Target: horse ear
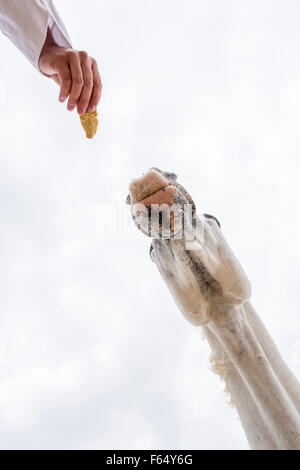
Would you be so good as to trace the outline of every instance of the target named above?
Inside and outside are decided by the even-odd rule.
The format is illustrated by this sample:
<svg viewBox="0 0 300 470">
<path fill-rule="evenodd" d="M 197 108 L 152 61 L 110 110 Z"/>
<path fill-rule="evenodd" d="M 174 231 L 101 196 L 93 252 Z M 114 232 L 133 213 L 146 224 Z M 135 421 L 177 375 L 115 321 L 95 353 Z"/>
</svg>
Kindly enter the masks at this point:
<svg viewBox="0 0 300 470">
<path fill-rule="evenodd" d="M 221 225 L 216 217 L 213 216 L 208 214 L 203 214 L 204 216 L 205 217 L 209 219 L 210 219 L 214 220 L 218 225 L 220 229 L 221 227 Z"/>
<path fill-rule="evenodd" d="M 127 205 L 131 205 L 131 199 L 129 193 L 128 196 L 127 196 L 125 201 Z"/>
</svg>

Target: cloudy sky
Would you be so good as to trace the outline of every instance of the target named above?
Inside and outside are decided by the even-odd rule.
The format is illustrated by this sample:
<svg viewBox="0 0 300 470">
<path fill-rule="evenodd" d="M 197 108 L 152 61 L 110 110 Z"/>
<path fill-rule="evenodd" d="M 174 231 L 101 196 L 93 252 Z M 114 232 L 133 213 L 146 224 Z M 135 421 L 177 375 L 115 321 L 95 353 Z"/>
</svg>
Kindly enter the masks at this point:
<svg viewBox="0 0 300 470">
<path fill-rule="evenodd" d="M 252 281 L 254 304 L 292 370 L 300 376 L 300 267 L 299 179 L 300 165 L 300 3 L 296 0 L 210 0 L 109 0 L 59 0 L 55 1 L 76 48 L 88 50 L 99 62 L 103 83 L 100 132 L 93 141 L 86 141 L 77 116 L 58 103 L 58 86 L 37 73 L 5 37 L 1 35 L 0 109 L 1 113 L 0 194 L 0 447 L 6 449 L 190 448 L 201 449 L 242 449 L 249 448 L 236 413 L 226 402 L 221 382 L 209 369 L 209 349 L 200 332 L 183 320 L 149 256 L 149 241 L 133 227 L 124 201 L 130 179 L 152 166 L 176 172 L 197 203 L 198 211 L 214 214 L 222 223 L 223 231 Z"/>
</svg>

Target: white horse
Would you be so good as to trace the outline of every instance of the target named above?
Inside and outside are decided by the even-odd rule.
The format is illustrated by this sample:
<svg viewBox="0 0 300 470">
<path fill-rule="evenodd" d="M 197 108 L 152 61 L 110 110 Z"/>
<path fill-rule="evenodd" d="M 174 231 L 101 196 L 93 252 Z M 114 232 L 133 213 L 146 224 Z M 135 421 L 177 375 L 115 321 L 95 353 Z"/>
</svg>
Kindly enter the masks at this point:
<svg viewBox="0 0 300 470">
<path fill-rule="evenodd" d="M 213 368 L 224 380 L 240 419 L 250 446 L 254 449 L 300 449 L 300 384 L 283 360 L 277 348 L 249 300 L 251 293 L 251 285 L 241 266 L 225 240 L 218 221 L 210 215 L 197 216 L 192 198 L 183 187 L 178 184 L 176 175 L 153 168 L 141 177 L 132 181 L 130 185 L 130 194 L 128 198 L 135 223 L 145 234 L 152 237 L 150 255 L 167 285 L 176 303 L 186 318 L 193 324 L 202 327 L 212 351 Z"/>
</svg>

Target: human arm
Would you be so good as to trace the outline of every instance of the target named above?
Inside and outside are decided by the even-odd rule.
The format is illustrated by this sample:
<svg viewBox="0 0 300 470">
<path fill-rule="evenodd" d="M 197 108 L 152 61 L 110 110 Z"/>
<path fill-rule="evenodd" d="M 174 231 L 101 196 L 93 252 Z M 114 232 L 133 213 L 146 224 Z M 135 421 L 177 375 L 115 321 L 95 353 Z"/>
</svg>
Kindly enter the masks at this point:
<svg viewBox="0 0 300 470">
<path fill-rule="evenodd" d="M 96 61 L 88 56 L 87 52 L 80 52 L 73 49 L 66 29 L 52 1 L 48 0 L 0 0 L 0 29 L 23 54 L 37 70 L 56 81 L 60 86 L 60 101 L 65 101 L 69 95 L 68 109 L 73 110 L 76 106 L 79 113 L 83 114 L 86 110 L 90 110 L 97 106 L 101 95 L 101 81 Z"/>
</svg>

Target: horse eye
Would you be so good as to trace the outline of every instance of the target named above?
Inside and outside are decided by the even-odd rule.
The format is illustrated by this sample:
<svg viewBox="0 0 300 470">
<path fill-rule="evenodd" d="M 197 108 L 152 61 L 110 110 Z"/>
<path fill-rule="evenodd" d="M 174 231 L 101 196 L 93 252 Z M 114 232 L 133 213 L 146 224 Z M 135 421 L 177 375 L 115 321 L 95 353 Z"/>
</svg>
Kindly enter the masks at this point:
<svg viewBox="0 0 300 470">
<path fill-rule="evenodd" d="M 154 262 L 152 256 L 151 255 L 153 250 L 153 246 L 152 243 L 151 243 L 149 252 L 151 260 Z"/>
</svg>

